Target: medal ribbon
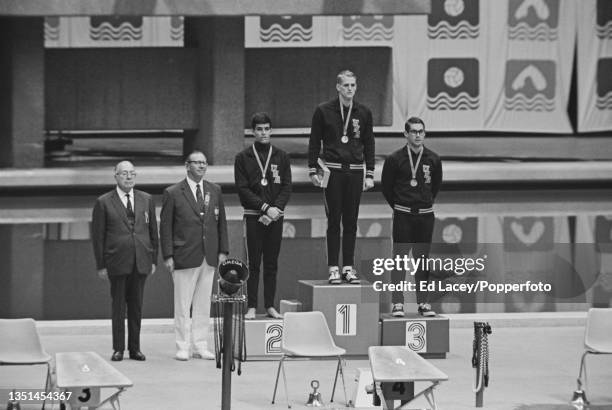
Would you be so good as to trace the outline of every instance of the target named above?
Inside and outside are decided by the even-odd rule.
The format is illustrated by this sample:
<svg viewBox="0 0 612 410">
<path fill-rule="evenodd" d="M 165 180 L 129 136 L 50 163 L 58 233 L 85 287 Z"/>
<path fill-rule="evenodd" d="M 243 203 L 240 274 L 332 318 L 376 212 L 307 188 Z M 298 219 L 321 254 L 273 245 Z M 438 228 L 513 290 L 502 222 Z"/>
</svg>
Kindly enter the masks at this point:
<svg viewBox="0 0 612 410">
<path fill-rule="evenodd" d="M 413 164 L 412 154 L 411 150 L 409 146 L 407 146 L 408 156 L 409 156 L 410 166 L 412 174 L 412 180 L 416 180 L 417 171 L 419 163 L 420 163 L 423 151 L 422 147 L 420 151 L 416 161 L 416 164 Z"/>
<path fill-rule="evenodd" d="M 272 147 L 270 146 L 266 162 L 265 167 L 263 166 L 254 144 L 252 146 L 253 151 L 259 167 L 262 173 L 262 178 L 266 180 L 266 174 L 269 164 L 271 156 L 272 151 Z"/>
<path fill-rule="evenodd" d="M 348 108 L 348 112 L 346 120 L 345 121 L 343 107 L 342 103 L 339 98 L 339 100 L 340 108 L 342 121 L 343 123 L 343 136 L 347 136 L 347 131 L 350 118 L 350 114 L 352 109 L 353 103 L 352 99 Z"/>
</svg>

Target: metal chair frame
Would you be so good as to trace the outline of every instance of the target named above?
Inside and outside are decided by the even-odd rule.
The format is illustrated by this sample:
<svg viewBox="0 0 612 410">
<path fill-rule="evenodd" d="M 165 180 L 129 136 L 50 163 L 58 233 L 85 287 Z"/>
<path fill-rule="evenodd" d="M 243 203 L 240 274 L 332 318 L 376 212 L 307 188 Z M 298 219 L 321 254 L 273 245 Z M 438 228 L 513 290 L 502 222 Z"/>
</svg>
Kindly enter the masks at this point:
<svg viewBox="0 0 612 410">
<path fill-rule="evenodd" d="M 599 355 L 612 355 L 612 333 L 608 334 L 610 346 L 609 350 L 599 350 L 595 347 L 592 346 L 592 341 L 589 337 L 591 334 L 594 324 L 593 325 L 595 315 L 607 315 L 608 318 L 612 318 L 612 308 L 592 308 L 588 310 L 587 318 L 587 322 L 585 330 L 584 345 L 585 350 L 581 357 L 579 372 L 577 381 L 578 385 L 578 391 L 582 390 L 585 398 L 585 404 L 589 404 L 586 399 L 587 383 L 587 373 L 586 358 L 588 354 Z M 584 389 L 581 388 L 584 384 Z"/>
<path fill-rule="evenodd" d="M 284 362 L 289 359 L 307 358 L 320 360 L 335 357 L 337 360 L 336 372 L 330 402 L 333 402 L 338 379 L 338 375 L 340 375 L 342 382 L 345 401 L 348 405 L 344 375 L 343 363 L 343 358 L 342 354 L 336 355 L 327 355 L 323 356 L 303 354 L 288 353 L 285 349 L 285 338 L 286 334 L 283 330 L 283 338 L 282 347 L 283 353 L 279 361 L 275 382 L 272 404 L 275 403 L 281 369 L 283 374 L 283 380 L 288 409 L 292 407 L 289 400 L 286 376 Z M 318 316 L 323 319 L 322 323 L 324 323 L 331 343 L 330 347 L 337 348 L 337 347 L 331 338 L 331 334 L 324 317 L 321 312 L 302 312 Z M 298 313 L 291 313 L 295 315 Z M 287 316 L 285 318 L 286 321 Z"/>
</svg>

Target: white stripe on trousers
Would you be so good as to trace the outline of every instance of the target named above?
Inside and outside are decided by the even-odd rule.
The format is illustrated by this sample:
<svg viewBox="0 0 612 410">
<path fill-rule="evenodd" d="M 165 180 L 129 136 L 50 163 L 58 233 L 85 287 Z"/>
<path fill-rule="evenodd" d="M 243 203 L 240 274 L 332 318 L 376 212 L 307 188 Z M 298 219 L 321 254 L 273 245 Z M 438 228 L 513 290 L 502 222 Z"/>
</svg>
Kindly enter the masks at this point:
<svg viewBox="0 0 612 410">
<path fill-rule="evenodd" d="M 195 349 L 203 350 L 208 348 L 208 334 L 210 319 L 210 309 L 212 286 L 216 267 L 209 266 L 205 259 L 200 267 L 195 268 L 175 270 L 172 274 L 174 285 L 174 318 L 176 346 L 178 350 L 189 351 L 190 343 Z M 190 307 L 192 307 L 191 327 L 189 321 Z"/>
</svg>

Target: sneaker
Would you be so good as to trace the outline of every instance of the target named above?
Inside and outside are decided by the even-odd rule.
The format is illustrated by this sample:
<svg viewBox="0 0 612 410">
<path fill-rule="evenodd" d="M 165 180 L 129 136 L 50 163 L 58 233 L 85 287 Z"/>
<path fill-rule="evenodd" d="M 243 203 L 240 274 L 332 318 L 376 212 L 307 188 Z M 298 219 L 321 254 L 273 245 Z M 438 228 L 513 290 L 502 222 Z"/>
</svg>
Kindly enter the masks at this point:
<svg viewBox="0 0 612 410">
<path fill-rule="evenodd" d="M 330 266 L 329 269 L 329 277 L 328 282 L 331 284 L 340 284 L 342 281 L 340 275 L 339 268 L 336 266 Z"/>
<path fill-rule="evenodd" d="M 431 317 L 436 316 L 436 314 L 431 308 L 430 304 L 426 303 L 422 303 L 418 305 L 418 313 L 422 316 L 427 317 Z"/>
<path fill-rule="evenodd" d="M 189 360 L 189 352 L 186 350 L 178 350 L 175 355 L 175 359 L 181 361 L 185 361 Z"/>
<path fill-rule="evenodd" d="M 207 349 L 194 349 L 193 356 L 194 358 L 208 360 L 213 360 L 215 359 L 215 355 Z"/>
<path fill-rule="evenodd" d="M 247 320 L 252 320 L 256 318 L 256 309 L 254 308 L 249 308 L 244 318 Z"/>
<path fill-rule="evenodd" d="M 392 308 L 391 315 L 394 317 L 403 317 L 405 316 L 403 303 L 394 303 L 393 305 L 392 303 Z"/>
<path fill-rule="evenodd" d="M 267 308 L 267 316 L 271 318 L 278 319 L 282 319 L 283 317 L 274 307 L 271 307 Z"/>
<path fill-rule="evenodd" d="M 360 282 L 355 270 L 354 270 L 352 266 L 344 266 L 342 270 L 342 276 L 345 282 L 349 283 L 350 284 L 359 284 Z"/>
</svg>

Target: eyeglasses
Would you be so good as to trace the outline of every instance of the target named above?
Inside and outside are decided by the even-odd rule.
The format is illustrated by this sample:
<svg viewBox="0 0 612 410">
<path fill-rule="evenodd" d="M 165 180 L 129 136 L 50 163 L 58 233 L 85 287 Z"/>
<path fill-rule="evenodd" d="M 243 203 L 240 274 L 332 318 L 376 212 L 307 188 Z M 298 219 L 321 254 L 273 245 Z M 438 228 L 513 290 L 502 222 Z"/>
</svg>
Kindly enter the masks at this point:
<svg viewBox="0 0 612 410">
<path fill-rule="evenodd" d="M 208 165 L 206 161 L 196 161 L 188 160 L 187 163 L 193 164 L 197 165 L 206 166 Z"/>
<path fill-rule="evenodd" d="M 125 178 L 127 178 L 128 176 L 133 177 L 134 177 L 138 174 L 134 171 L 125 171 L 121 172 L 117 172 L 116 175 Z"/>
<path fill-rule="evenodd" d="M 423 129 L 418 130 L 412 129 L 410 129 L 409 134 L 416 135 L 425 135 L 425 130 Z"/>
</svg>

